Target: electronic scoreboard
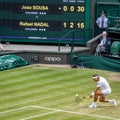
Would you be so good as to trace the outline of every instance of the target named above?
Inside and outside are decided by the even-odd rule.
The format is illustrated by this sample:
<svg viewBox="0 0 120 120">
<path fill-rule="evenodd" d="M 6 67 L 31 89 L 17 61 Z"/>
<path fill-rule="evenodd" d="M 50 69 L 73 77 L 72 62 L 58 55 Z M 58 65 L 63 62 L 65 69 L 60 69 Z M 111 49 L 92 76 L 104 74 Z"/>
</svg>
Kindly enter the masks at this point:
<svg viewBox="0 0 120 120">
<path fill-rule="evenodd" d="M 73 39 L 75 43 L 76 44 L 85 44 L 89 40 L 91 31 L 90 28 L 90 0 L 28 0 L 0 0 L 0 37 L 2 41 L 17 42 L 31 42 L 36 43 L 59 43 L 57 42 L 66 43 L 70 43 Z"/>
</svg>

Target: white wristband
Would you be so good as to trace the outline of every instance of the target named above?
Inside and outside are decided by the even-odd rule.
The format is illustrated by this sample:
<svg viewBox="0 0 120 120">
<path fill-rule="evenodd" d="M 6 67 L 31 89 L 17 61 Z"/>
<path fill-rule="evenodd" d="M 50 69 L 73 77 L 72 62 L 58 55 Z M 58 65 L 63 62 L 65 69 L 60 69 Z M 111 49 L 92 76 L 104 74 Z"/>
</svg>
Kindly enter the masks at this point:
<svg viewBox="0 0 120 120">
<path fill-rule="evenodd" d="M 93 92 L 91 94 L 93 97 L 95 93 Z"/>
</svg>

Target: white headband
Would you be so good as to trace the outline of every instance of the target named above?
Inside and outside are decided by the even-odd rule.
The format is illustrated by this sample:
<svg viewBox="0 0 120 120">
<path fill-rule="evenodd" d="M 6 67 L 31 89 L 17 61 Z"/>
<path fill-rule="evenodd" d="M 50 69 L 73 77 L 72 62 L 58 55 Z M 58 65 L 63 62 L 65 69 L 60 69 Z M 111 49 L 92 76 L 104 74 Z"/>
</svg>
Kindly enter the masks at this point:
<svg viewBox="0 0 120 120">
<path fill-rule="evenodd" d="M 91 77 L 94 79 L 99 78 L 99 76 L 93 76 L 95 77 Z"/>
</svg>

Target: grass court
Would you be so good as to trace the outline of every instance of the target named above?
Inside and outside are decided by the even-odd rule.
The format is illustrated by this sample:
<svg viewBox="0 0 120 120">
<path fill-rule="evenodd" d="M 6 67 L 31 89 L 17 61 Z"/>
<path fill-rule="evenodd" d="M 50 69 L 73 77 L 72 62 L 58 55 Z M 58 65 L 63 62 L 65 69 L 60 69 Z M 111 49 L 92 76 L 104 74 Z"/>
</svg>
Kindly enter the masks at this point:
<svg viewBox="0 0 120 120">
<path fill-rule="evenodd" d="M 0 72 L 0 120 L 120 120 L 120 73 L 101 70 L 89 69 L 85 68 L 81 69 L 61 68 L 49 67 L 45 67 L 38 65 L 34 65 L 30 66 L 22 67 L 19 68 L 3 71 Z M 75 93 L 79 94 L 79 96 L 88 96 L 94 89 L 97 83 L 92 80 L 92 74 L 99 74 L 107 79 L 112 89 L 112 93 L 106 97 L 112 100 L 112 98 L 116 99 L 118 106 L 114 107 L 108 103 L 104 103 L 97 102 L 98 109 L 93 109 L 87 107 L 91 104 L 93 100 L 91 99 L 82 103 L 78 104 L 75 101 Z"/>
</svg>

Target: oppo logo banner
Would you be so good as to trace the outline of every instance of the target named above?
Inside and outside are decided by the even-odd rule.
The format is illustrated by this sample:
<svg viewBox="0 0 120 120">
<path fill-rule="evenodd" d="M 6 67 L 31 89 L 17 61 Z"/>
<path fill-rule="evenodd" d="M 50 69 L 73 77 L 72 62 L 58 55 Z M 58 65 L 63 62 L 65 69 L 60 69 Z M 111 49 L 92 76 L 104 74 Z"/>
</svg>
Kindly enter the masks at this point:
<svg viewBox="0 0 120 120">
<path fill-rule="evenodd" d="M 54 62 L 58 62 L 62 60 L 62 58 L 61 57 L 57 57 L 45 56 L 44 60 L 45 58 L 45 61 Z"/>
</svg>

